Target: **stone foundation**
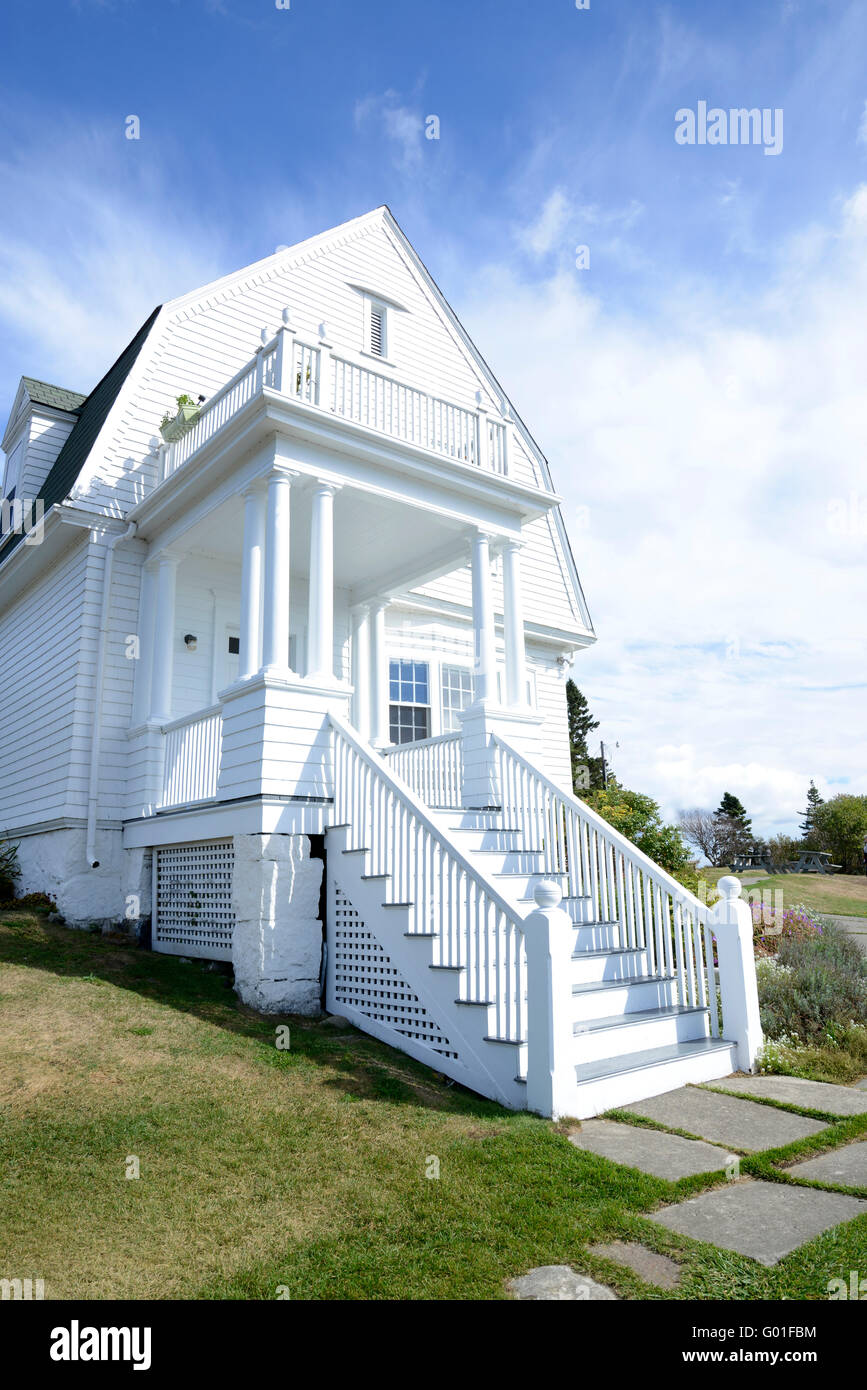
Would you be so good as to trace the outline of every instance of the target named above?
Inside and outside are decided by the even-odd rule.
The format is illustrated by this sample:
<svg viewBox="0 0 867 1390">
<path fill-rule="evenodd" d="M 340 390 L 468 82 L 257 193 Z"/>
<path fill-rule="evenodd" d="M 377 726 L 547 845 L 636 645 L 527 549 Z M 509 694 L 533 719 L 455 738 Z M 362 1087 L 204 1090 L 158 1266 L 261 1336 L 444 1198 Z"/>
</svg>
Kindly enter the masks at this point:
<svg viewBox="0 0 867 1390">
<path fill-rule="evenodd" d="M 236 990 L 242 1002 L 262 1013 L 319 1014 L 323 931 L 320 915 L 320 893 L 324 867 L 321 859 L 311 857 L 309 835 L 259 834 L 235 835 L 232 902 L 235 915 L 232 955 Z"/>
<path fill-rule="evenodd" d="M 45 893 L 56 902 L 58 911 L 70 927 L 89 929 L 97 925 L 104 930 L 124 930 L 137 937 L 151 910 L 150 852 L 146 850 L 123 850 L 121 830 L 100 830 L 98 840 L 100 866 L 94 870 L 86 865 L 86 830 L 82 827 L 55 830 L 22 837 L 19 842 L 18 858 L 21 872 L 17 885 L 17 894 Z"/>
</svg>

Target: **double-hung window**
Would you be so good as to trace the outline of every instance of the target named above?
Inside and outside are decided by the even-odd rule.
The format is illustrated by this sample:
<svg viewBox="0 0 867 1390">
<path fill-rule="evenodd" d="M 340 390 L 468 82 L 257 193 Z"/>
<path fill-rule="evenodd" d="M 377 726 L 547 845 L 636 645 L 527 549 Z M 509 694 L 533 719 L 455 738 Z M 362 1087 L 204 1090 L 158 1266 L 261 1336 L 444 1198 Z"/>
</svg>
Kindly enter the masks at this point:
<svg viewBox="0 0 867 1390">
<path fill-rule="evenodd" d="M 458 732 L 461 727 L 459 716 L 473 701 L 473 678 L 470 668 L 447 665 L 442 665 L 441 672 L 442 713 L 442 733 Z"/>
<path fill-rule="evenodd" d="M 401 659 L 396 659 L 389 662 L 389 713 L 390 735 L 392 744 L 400 744 L 424 739 L 430 736 L 430 687 L 428 663 Z"/>
</svg>

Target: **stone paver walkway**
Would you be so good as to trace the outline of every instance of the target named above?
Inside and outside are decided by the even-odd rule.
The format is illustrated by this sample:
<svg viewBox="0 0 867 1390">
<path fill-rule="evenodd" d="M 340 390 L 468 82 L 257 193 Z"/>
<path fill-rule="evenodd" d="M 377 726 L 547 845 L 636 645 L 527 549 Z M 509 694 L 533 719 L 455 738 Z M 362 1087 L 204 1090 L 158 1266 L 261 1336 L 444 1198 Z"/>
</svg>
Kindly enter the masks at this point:
<svg viewBox="0 0 867 1390">
<path fill-rule="evenodd" d="M 674 1289 L 680 1281 L 680 1265 L 668 1257 L 653 1251 L 638 1243 L 617 1241 L 607 1244 L 598 1244 L 589 1247 L 590 1253 L 612 1260 L 629 1268 L 645 1281 L 666 1289 Z"/>
<path fill-rule="evenodd" d="M 833 1227 L 867 1212 L 867 1201 L 839 1194 L 775 1183 L 744 1180 L 709 1192 L 654 1213 L 651 1219 L 670 1230 L 753 1258 L 770 1267 L 800 1246 Z"/>
<path fill-rule="evenodd" d="M 781 1104 L 817 1110 L 834 1117 L 867 1114 L 867 1079 L 852 1088 L 788 1077 L 735 1075 L 703 1086 L 689 1086 L 628 1105 L 624 1110 L 697 1137 L 693 1139 L 622 1122 L 600 1119 L 585 1121 L 569 1139 L 576 1147 L 669 1181 L 725 1168 L 731 1182 L 653 1213 L 649 1218 L 672 1231 L 754 1258 L 768 1267 L 835 1226 L 867 1213 L 867 1202 L 862 1197 L 783 1182 L 767 1182 L 739 1176 L 738 1163 L 728 1148 L 750 1153 L 779 1148 L 827 1130 L 826 1124 L 777 1108 Z M 867 1188 L 867 1140 L 860 1140 L 780 1170 L 799 1179 L 858 1189 Z M 660 1287 L 674 1288 L 678 1266 L 638 1244 L 618 1242 L 591 1247 L 593 1252 L 624 1264 Z M 556 1294 L 527 1296 L 573 1297 Z M 762 1104 L 764 1098 L 778 1105 Z"/>
<path fill-rule="evenodd" d="M 867 1142 L 859 1141 L 842 1147 L 814 1158 L 802 1161 L 784 1170 L 788 1173 L 796 1177 L 843 1186 L 867 1188 Z"/>
<path fill-rule="evenodd" d="M 693 1140 L 651 1129 L 605 1120 L 586 1120 L 579 1131 L 569 1136 L 573 1145 L 622 1164 L 670 1181 L 675 1181 L 685 1176 L 716 1171 L 729 1165 L 731 1157 L 726 1150 L 701 1141 Z"/>
<path fill-rule="evenodd" d="M 841 1116 L 848 1116 L 867 1112 L 867 1097 L 863 1090 L 786 1076 L 768 1075 L 751 1076 L 745 1075 L 737 1075 L 707 1084 L 711 1087 L 774 1100 L 791 1105 Z"/>
<path fill-rule="evenodd" d="M 627 1111 L 651 1119 L 673 1129 L 680 1129 L 713 1143 L 722 1144 L 729 1148 L 750 1152 L 779 1147 L 820 1132 L 825 1126 L 820 1122 L 752 1102 L 698 1088 L 685 1087 L 623 1107 Z"/>
</svg>

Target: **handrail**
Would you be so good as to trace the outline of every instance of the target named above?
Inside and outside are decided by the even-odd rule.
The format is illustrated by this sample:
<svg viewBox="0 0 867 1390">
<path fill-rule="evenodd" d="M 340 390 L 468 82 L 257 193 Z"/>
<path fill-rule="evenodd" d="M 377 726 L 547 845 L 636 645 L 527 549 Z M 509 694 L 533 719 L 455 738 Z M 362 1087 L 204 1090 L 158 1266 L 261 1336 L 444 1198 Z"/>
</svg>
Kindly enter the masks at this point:
<svg viewBox="0 0 867 1390">
<path fill-rule="evenodd" d="M 504 749 L 514 760 L 520 764 L 553 795 L 561 799 L 565 805 L 572 807 L 580 817 L 591 824 L 615 845 L 631 857 L 688 905 L 706 916 L 710 911 L 708 904 L 703 902 L 585 802 L 556 784 L 496 733 L 492 736 L 494 743 Z"/>
<path fill-rule="evenodd" d="M 408 749 L 420 749 L 448 742 L 459 741 L 461 737 L 460 732 L 449 732 L 423 739 L 413 740 L 409 743 L 392 745 L 381 750 L 383 757 L 390 757 Z"/>
<path fill-rule="evenodd" d="M 710 909 L 590 807 L 555 784 L 499 736 L 493 734 L 501 799 L 507 821 L 522 829 L 527 848 L 541 851 L 545 874 L 562 877 L 568 885 L 565 895 L 590 904 L 586 920 L 616 923 L 619 947 L 645 952 L 650 974 L 674 982 L 680 1005 L 706 1009 L 711 1036 L 718 1036 L 717 977 Z"/>
<path fill-rule="evenodd" d="M 188 725 L 194 724 L 211 716 L 222 713 L 223 708 L 222 703 L 218 702 L 207 707 L 201 708 L 192 713 L 177 717 L 160 726 L 160 731 L 165 734 Z"/>
<path fill-rule="evenodd" d="M 407 906 L 411 934 L 431 937 L 435 965 L 461 969 L 462 998 L 491 1007 L 490 1036 L 517 1044 L 526 1041 L 526 955 L 522 922 L 517 910 L 486 880 L 435 821 L 409 786 L 389 768 L 386 760 L 366 746 L 342 718 L 333 712 L 327 715 L 333 732 L 334 823 L 347 825 L 348 848 L 367 851 L 369 877 L 389 876 L 391 902 Z"/>
<path fill-rule="evenodd" d="M 429 810 L 408 785 L 397 774 L 385 769 L 381 757 L 359 739 L 352 727 L 332 710 L 328 715 L 329 720 L 355 752 L 377 775 L 392 784 L 394 792 L 409 807 L 430 833 L 442 846 L 462 869 L 474 877 L 480 877 L 476 868 L 451 841 L 430 814 Z M 486 883 L 485 890 L 501 910 L 512 918 L 519 927 L 522 920 L 513 906 L 496 890 Z"/>
</svg>

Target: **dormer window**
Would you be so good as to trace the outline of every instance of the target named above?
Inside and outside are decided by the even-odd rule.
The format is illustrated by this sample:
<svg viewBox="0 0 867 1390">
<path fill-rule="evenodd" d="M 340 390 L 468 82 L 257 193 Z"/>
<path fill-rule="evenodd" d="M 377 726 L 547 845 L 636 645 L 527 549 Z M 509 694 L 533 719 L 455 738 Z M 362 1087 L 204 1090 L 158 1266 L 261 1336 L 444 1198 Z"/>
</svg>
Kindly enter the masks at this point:
<svg viewBox="0 0 867 1390">
<path fill-rule="evenodd" d="M 365 309 L 365 322 L 364 345 L 365 351 L 371 355 L 382 358 L 388 358 L 388 307 L 382 302 L 366 295 L 364 303 Z"/>
</svg>

